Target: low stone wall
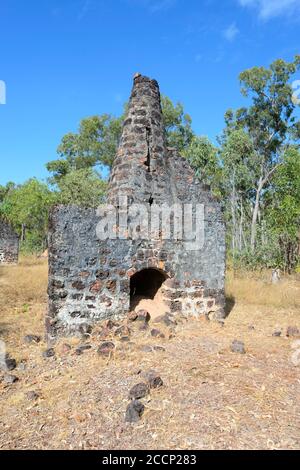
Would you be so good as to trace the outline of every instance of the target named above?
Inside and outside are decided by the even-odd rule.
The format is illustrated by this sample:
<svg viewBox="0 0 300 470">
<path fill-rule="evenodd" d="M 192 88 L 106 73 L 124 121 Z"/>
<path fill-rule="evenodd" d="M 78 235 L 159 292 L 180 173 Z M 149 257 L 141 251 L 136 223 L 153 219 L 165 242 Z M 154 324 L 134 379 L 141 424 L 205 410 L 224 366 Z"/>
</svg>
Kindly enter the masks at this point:
<svg viewBox="0 0 300 470">
<path fill-rule="evenodd" d="M 10 225 L 5 222 L 0 220 L 0 264 L 18 264 L 19 248 L 19 238 L 17 234 L 13 230 Z"/>
</svg>

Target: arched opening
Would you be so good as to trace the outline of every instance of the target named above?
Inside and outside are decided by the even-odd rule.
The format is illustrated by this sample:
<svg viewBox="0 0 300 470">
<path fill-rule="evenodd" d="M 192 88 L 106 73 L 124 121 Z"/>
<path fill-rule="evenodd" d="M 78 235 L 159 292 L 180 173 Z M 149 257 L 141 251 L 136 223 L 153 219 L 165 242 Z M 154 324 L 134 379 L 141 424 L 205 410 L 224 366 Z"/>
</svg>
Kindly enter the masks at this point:
<svg viewBox="0 0 300 470">
<path fill-rule="evenodd" d="M 148 268 L 140 271 L 133 275 L 130 280 L 130 307 L 133 311 L 142 300 L 147 299 L 153 300 L 156 296 L 163 283 L 168 277 L 164 272 L 157 269 L 152 268 Z"/>
</svg>

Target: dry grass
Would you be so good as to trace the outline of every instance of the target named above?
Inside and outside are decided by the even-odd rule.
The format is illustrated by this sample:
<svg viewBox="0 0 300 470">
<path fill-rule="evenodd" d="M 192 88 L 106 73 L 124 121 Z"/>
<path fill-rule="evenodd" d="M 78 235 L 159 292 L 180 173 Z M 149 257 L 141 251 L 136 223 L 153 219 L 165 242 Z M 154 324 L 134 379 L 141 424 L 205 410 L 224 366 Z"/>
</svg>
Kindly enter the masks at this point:
<svg viewBox="0 0 300 470">
<path fill-rule="evenodd" d="M 45 311 L 47 298 L 47 282 L 48 270 L 47 261 L 33 257 L 21 258 L 20 262 L 18 266 L 10 266 L 0 267 L 0 336 L 7 342 L 13 353 L 18 355 L 19 347 L 22 341 L 23 336 L 28 332 L 35 331 L 40 334 L 44 334 L 43 328 Z"/>
<path fill-rule="evenodd" d="M 228 276 L 227 293 L 231 301 L 232 310 L 224 326 L 202 320 L 182 321 L 177 325 L 174 339 L 153 339 L 148 332 L 132 334 L 132 343 L 122 343 L 112 336 L 117 346 L 115 354 L 106 360 L 100 359 L 96 353 L 99 337 L 96 328 L 91 341 L 92 349 L 79 356 L 74 355 L 74 348 L 80 339 L 67 340 L 72 347 L 69 353 L 62 352 L 62 340 L 56 347 L 57 357 L 45 360 L 40 355 L 46 344 L 27 346 L 21 340 L 26 333 L 42 334 L 46 292 L 47 267 L 44 261 L 24 260 L 18 268 L 0 268 L 0 296 L 2 336 L 8 344 L 8 348 L 17 358 L 26 360 L 27 370 L 15 370 L 21 381 L 11 387 L 0 384 L 0 448 L 19 449 L 142 449 L 298 449 L 300 440 L 299 423 L 299 368 L 291 363 L 292 339 L 271 337 L 275 327 L 284 330 L 290 324 L 299 326 L 299 302 L 300 288 L 295 279 L 284 280 L 279 286 L 270 286 L 265 279 Z M 158 370 L 164 381 L 164 388 L 153 391 L 145 401 L 146 411 L 141 421 L 133 426 L 124 423 L 124 414 L 128 401 L 127 397 L 129 388 L 142 380 L 139 371 Z M 244 340 L 247 352 L 244 356 L 230 352 L 230 343 L 235 338 Z M 148 353 L 140 350 L 143 345 L 161 345 L 166 351 Z M 26 391 L 35 390 L 41 395 L 38 401 L 30 402 L 26 397 Z M 168 328 L 159 326 L 168 335 Z"/>
<path fill-rule="evenodd" d="M 249 273 L 249 272 L 234 274 L 233 272 L 229 272 L 227 276 L 227 284 L 226 289 L 228 297 L 230 297 L 238 303 L 254 305 L 258 305 L 279 308 L 285 308 L 300 309 L 300 288 L 299 290 L 300 279 L 300 275 L 288 276 L 284 277 L 280 283 L 275 285 L 270 282 L 271 276 L 271 272 L 255 273 Z"/>
</svg>

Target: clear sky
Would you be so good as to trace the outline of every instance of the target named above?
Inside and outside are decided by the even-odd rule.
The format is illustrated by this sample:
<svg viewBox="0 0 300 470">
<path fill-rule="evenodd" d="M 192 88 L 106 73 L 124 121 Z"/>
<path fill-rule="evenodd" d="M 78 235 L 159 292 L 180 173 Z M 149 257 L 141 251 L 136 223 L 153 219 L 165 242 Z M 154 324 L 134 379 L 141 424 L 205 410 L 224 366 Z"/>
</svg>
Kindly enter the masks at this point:
<svg viewBox="0 0 300 470">
<path fill-rule="evenodd" d="M 300 21 L 300 0 L 48 0 L 0 0 L 0 80 L 6 83 L 6 105 L 0 105 L 0 185 L 12 180 L 19 184 L 32 176 L 46 179 L 45 162 L 56 158 L 56 149 L 62 136 L 69 131 L 76 131 L 80 119 L 89 115 L 105 113 L 119 114 L 130 93 L 133 74 L 139 72 L 159 80 L 161 91 L 175 101 L 180 100 L 193 119 L 193 126 L 196 132 L 213 139 L 222 131 L 224 113 L 227 108 L 240 106 L 244 103 L 239 91 L 238 74 L 245 69 L 257 65 L 269 65 L 276 57 L 291 60 L 296 53 L 300 53 L 299 43 Z"/>
</svg>

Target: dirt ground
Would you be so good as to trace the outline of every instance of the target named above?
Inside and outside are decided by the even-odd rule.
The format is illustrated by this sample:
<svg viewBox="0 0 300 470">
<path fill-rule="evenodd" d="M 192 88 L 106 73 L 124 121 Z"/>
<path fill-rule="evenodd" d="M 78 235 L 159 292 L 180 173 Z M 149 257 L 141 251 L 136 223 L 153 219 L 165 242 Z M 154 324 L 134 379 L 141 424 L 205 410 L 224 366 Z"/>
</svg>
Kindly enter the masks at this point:
<svg viewBox="0 0 300 470">
<path fill-rule="evenodd" d="M 96 351 L 102 340 L 100 326 L 93 331 L 92 337 L 84 341 L 93 347 L 76 356 L 76 347 L 85 343 L 81 338 L 64 339 L 55 346 L 55 356 L 50 358 L 41 357 L 47 346 L 43 340 L 38 344 L 26 344 L 23 337 L 28 334 L 44 335 L 43 321 L 46 305 L 47 266 L 45 260 L 26 259 L 17 267 L 0 267 L 0 337 L 10 355 L 17 360 L 17 368 L 9 373 L 17 376 L 19 380 L 10 386 L 3 381 L 4 372 L 0 372 L 0 449 L 300 449 L 300 364 L 299 339 L 285 336 L 288 326 L 300 326 L 300 277 L 285 279 L 275 287 L 269 284 L 269 274 L 227 274 L 228 317 L 224 326 L 204 320 L 179 318 L 176 327 L 151 322 L 148 330 L 140 331 L 134 326 L 129 342 L 124 342 L 115 336 L 115 327 L 105 336 L 116 344 L 115 352 L 109 358 L 101 358 Z M 124 418 L 130 388 L 143 380 L 143 373 L 151 369 L 158 371 L 164 383 L 163 387 L 153 390 L 143 401 L 146 411 L 137 424 L 126 424 Z M 232 353 L 229 346 L 236 339 L 244 342 L 246 354 Z M 151 337 L 151 328 L 159 328 L 166 338 Z M 27 394 L 33 390 L 39 397 L 31 400 Z M 275 330 L 282 330 L 281 336 L 272 336 Z"/>
</svg>

